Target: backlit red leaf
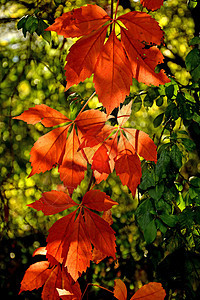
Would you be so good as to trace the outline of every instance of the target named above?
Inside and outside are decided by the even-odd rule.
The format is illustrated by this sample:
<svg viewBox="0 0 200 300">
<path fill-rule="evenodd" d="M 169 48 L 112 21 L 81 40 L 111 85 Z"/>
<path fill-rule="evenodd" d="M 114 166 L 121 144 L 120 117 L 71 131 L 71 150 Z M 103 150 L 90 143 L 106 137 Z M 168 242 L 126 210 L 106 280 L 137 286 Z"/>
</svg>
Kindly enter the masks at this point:
<svg viewBox="0 0 200 300">
<path fill-rule="evenodd" d="M 153 10 L 152 11 L 159 9 L 163 4 L 163 0 L 140 0 L 141 4 L 149 10 Z"/>
<path fill-rule="evenodd" d="M 56 110 L 51 108 L 44 104 L 40 104 L 42 105 L 36 105 L 36 106 L 25 111 L 20 115 L 16 117 L 12 118 L 14 119 L 23 120 L 23 121 L 28 123 L 29 124 L 35 124 L 39 122 L 40 122 L 46 127 L 53 127 L 53 126 L 67 122 L 71 122 L 71 120 L 69 119 L 61 113 Z"/>
<path fill-rule="evenodd" d="M 142 287 L 132 296 L 130 300 L 134 300 L 138 299 L 143 300 L 164 300 L 164 299 L 166 295 L 165 291 L 162 286 L 161 283 L 151 282 Z"/>
<path fill-rule="evenodd" d="M 88 5 L 73 10 L 64 14 L 55 20 L 55 23 L 47 28 L 46 30 L 50 31 L 54 31 L 61 35 L 62 35 L 67 38 L 70 37 L 79 37 L 81 36 L 90 34 L 92 31 L 97 30 L 110 19 L 110 18 L 106 12 L 100 7 L 96 5 Z"/>
<path fill-rule="evenodd" d="M 78 186 L 83 179 L 84 177 L 84 173 L 87 169 L 87 162 L 82 154 L 83 150 L 79 151 L 78 151 L 80 144 L 78 137 L 75 130 L 74 126 L 67 140 L 65 147 L 65 153 L 63 157 L 63 161 L 59 168 L 60 177 L 63 182 L 65 186 L 67 186 L 69 193 L 72 194 L 74 189 Z"/>
<path fill-rule="evenodd" d="M 49 262 L 47 261 L 41 261 L 43 262 L 38 262 L 30 266 L 26 271 L 23 279 L 21 283 L 20 293 L 23 291 L 31 290 L 40 288 L 46 281 L 52 271 L 53 270 L 49 269 Z"/>
<path fill-rule="evenodd" d="M 82 204 L 86 206 L 91 209 L 99 211 L 106 211 L 112 208 L 113 205 L 118 205 L 118 203 L 114 201 L 105 193 L 98 190 L 89 190 L 84 196 L 82 200 Z"/>
<path fill-rule="evenodd" d="M 102 144 L 95 153 L 93 157 L 92 158 L 93 162 L 92 163 L 92 169 L 97 171 L 101 173 L 105 173 L 110 174 L 111 172 L 110 166 L 109 163 L 109 159 L 110 161 L 109 155 L 108 155 L 106 146 L 103 144 Z"/>
<path fill-rule="evenodd" d="M 86 271 L 87 267 L 91 266 L 90 265 L 90 261 L 92 258 L 92 248 L 88 234 L 87 235 L 88 227 L 86 230 L 86 227 L 81 213 L 80 213 L 77 218 L 70 233 L 71 233 L 69 239 L 70 239 L 70 243 L 69 250 L 67 256 L 66 263 L 65 261 L 65 266 L 67 266 L 68 271 L 74 280 L 76 281 L 82 272 Z"/>
<path fill-rule="evenodd" d="M 115 299 L 116 297 L 119 300 L 126 300 L 127 298 L 127 291 L 126 286 L 123 282 L 123 281 L 119 279 L 115 279 L 114 292 Z"/>
<path fill-rule="evenodd" d="M 66 90 L 70 88 L 72 85 L 77 84 L 82 81 L 91 76 L 94 71 L 96 62 L 104 44 L 105 39 L 108 26 L 105 26 L 96 32 L 89 35 L 78 40 L 70 49 L 70 51 L 67 57 L 67 64 L 65 65 L 65 69 L 66 73 L 65 74 L 67 82 Z"/>
<path fill-rule="evenodd" d="M 132 104 L 132 100 L 129 104 L 125 105 L 123 105 L 121 109 L 118 111 L 117 118 L 118 124 L 121 126 L 123 126 L 129 118 L 131 113 Z"/>
<path fill-rule="evenodd" d="M 146 160 L 157 162 L 157 155 L 156 146 L 151 138 L 145 132 L 131 128 L 124 128 L 124 130 L 127 136 L 128 140 L 132 145 L 137 153 Z"/>
<path fill-rule="evenodd" d="M 130 91 L 130 87 L 132 83 L 132 72 L 127 58 L 123 48 L 114 31 L 113 30 L 102 50 L 99 56 L 96 66 L 94 74 L 94 82 L 96 91 L 99 97 L 100 102 L 106 107 L 107 114 L 109 115 L 115 107 L 118 107 L 124 100 L 126 96 Z"/>
<path fill-rule="evenodd" d="M 63 152 L 65 148 L 66 140 L 69 127 L 69 125 L 66 126 L 57 128 L 40 137 L 34 145 L 30 153 L 31 156 L 30 159 L 32 170 L 29 176 L 29 177 L 37 173 L 44 172 L 51 169 L 52 168 L 58 164 L 60 164 L 62 161 L 63 156 Z"/>
<path fill-rule="evenodd" d="M 109 226 L 109 224 L 96 214 L 88 210 L 89 209 L 84 209 L 85 223 L 86 223 L 87 231 L 89 235 L 91 241 L 94 246 L 103 253 L 114 258 L 115 258 L 115 254 L 116 250 L 114 230 Z"/>
<path fill-rule="evenodd" d="M 59 265 L 51 269 L 51 272 L 44 285 L 42 293 L 42 299 L 45 300 L 59 300 L 60 298 L 57 289 L 58 288 L 62 286 L 62 284 L 61 269 Z"/>
<path fill-rule="evenodd" d="M 42 194 L 42 197 L 38 200 L 28 205 L 28 206 L 33 208 L 39 211 L 42 210 L 42 212 L 46 215 L 50 215 L 58 213 L 64 210 L 74 206 L 77 205 L 66 193 L 57 191 L 49 191 L 51 192 L 46 192 Z"/>
</svg>

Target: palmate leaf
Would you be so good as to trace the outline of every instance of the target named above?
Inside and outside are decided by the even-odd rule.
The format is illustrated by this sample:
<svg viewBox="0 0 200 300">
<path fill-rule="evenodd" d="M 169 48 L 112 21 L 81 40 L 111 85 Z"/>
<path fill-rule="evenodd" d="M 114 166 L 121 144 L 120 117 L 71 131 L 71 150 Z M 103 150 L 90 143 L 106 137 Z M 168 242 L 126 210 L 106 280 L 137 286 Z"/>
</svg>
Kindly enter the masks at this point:
<svg viewBox="0 0 200 300">
<path fill-rule="evenodd" d="M 30 155 L 31 155 L 30 160 L 32 168 L 29 177 L 37 173 L 44 172 L 51 169 L 57 165 L 59 165 L 59 169 L 60 177 L 64 184 L 68 189 L 69 193 L 72 194 L 74 189 L 80 184 L 84 177 L 84 173 L 87 169 L 87 164 L 89 161 L 89 157 L 85 154 L 84 150 L 79 150 L 81 136 L 82 137 L 89 129 L 95 134 L 103 127 L 107 118 L 105 114 L 97 110 L 91 110 L 80 113 L 74 121 L 72 121 L 59 112 L 45 105 L 37 105 L 24 112 L 19 116 L 13 119 L 23 120 L 29 124 L 35 124 L 40 121 L 45 127 L 50 127 L 67 122 L 69 124 L 52 130 L 38 139 L 31 150 Z M 69 135 L 69 130 L 71 131 Z"/>
<path fill-rule="evenodd" d="M 45 254 L 50 263 L 53 265 L 60 263 L 64 265 L 67 269 L 72 278 L 76 281 L 82 272 L 86 271 L 92 259 L 92 243 L 98 251 L 103 254 L 103 258 L 107 256 L 111 256 L 115 258 L 115 254 L 116 250 L 114 230 L 109 226 L 113 223 L 109 216 L 105 214 L 103 218 L 89 210 L 106 211 L 112 208 L 112 206 L 118 204 L 103 192 L 96 190 L 91 190 L 84 195 L 78 216 L 76 218 L 77 209 L 73 212 L 55 222 L 49 230 L 49 234 L 47 238 L 47 244 L 46 249 L 38 250 L 38 254 Z M 74 206 L 79 206 L 68 195 L 62 192 L 53 191 L 43 193 L 40 199 L 29 205 L 38 211 L 42 210 L 47 215 L 54 214 Z"/>
<path fill-rule="evenodd" d="M 117 18 L 111 19 L 104 10 L 96 5 L 87 5 L 64 14 L 55 20 L 55 23 L 45 30 L 54 31 L 66 37 L 81 37 L 70 49 L 66 59 L 67 63 L 65 67 L 67 84 L 66 89 L 70 88 L 73 85 L 83 81 L 94 73 L 94 85 L 100 101 L 105 107 L 108 115 L 114 108 L 124 101 L 125 97 L 129 94 L 132 81 L 132 77 L 146 84 L 160 85 L 170 81 L 162 70 L 159 74 L 155 73 L 155 68 L 159 63 L 163 62 L 163 56 L 158 48 L 154 45 L 161 44 L 163 40 L 163 32 L 156 21 L 152 17 L 145 13 L 141 12 L 130 12 Z M 121 31 L 121 42 L 117 37 L 115 31 L 115 23 L 119 24 Z M 107 30 L 113 22 L 114 23 L 113 30 L 105 43 Z M 155 0 L 150 5 L 152 9 L 156 9 L 159 3 Z M 151 1 L 143 1 L 144 5 L 149 5 L 147 2 Z M 149 49 L 145 49 L 145 43 L 147 44 Z M 120 21 L 124 24 L 125 28 L 121 25 Z"/>
</svg>

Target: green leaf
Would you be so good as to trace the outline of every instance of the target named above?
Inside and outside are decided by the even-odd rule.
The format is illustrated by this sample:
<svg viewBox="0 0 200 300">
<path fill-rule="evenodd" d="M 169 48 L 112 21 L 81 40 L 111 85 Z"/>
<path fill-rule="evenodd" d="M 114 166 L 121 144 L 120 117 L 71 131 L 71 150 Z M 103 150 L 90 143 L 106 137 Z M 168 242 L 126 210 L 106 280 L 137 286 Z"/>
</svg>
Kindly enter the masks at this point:
<svg viewBox="0 0 200 300">
<path fill-rule="evenodd" d="M 160 156 L 157 162 L 155 172 L 156 170 L 156 175 L 160 178 L 166 178 L 167 176 L 168 171 L 169 167 L 170 161 L 169 151 L 166 149 L 162 151 Z"/>
<path fill-rule="evenodd" d="M 156 101 L 156 105 L 160 107 L 161 106 L 163 105 L 164 99 L 163 101 L 163 96 L 160 96 Z"/>
<path fill-rule="evenodd" d="M 191 71 L 198 67 L 200 63 L 200 54 L 198 49 L 196 48 L 194 48 L 194 49 L 190 51 L 186 57 L 185 62 L 187 71 Z"/>
<path fill-rule="evenodd" d="M 189 45 L 196 45 L 200 44 L 200 37 L 197 37 L 197 36 L 193 38 L 189 41 Z"/>
<path fill-rule="evenodd" d="M 137 112 L 141 109 L 142 105 L 142 100 L 140 96 L 137 96 L 134 100 L 132 106 L 133 111 L 136 112 Z"/>
<path fill-rule="evenodd" d="M 174 93 L 174 85 L 170 85 L 166 87 L 165 90 L 166 95 L 168 99 L 171 99 L 173 97 Z"/>
<path fill-rule="evenodd" d="M 178 220 L 178 217 L 175 215 L 171 215 L 163 214 L 159 216 L 161 217 L 160 218 L 164 223 L 170 227 L 174 227 L 176 224 Z"/>
<path fill-rule="evenodd" d="M 49 31 L 44 31 L 44 33 L 42 35 L 43 39 L 46 40 L 50 45 L 51 39 L 51 32 Z"/>
<path fill-rule="evenodd" d="M 44 34 L 44 30 L 48 27 L 48 24 L 46 23 L 41 19 L 39 19 L 38 26 L 36 32 L 39 36 L 40 35 Z"/>
<path fill-rule="evenodd" d="M 38 19 L 34 16 L 28 16 L 27 21 L 26 19 L 25 27 L 28 32 L 30 32 L 31 35 L 37 28 L 38 24 Z"/>
<path fill-rule="evenodd" d="M 136 216 L 137 221 L 142 230 L 144 231 L 147 226 L 153 219 L 153 217 L 151 213 L 149 212 L 154 210 L 154 208 L 150 199 L 146 199 L 140 204 L 136 210 L 135 214 Z"/>
<path fill-rule="evenodd" d="M 151 107 L 153 104 L 153 100 L 154 99 L 150 98 L 151 97 L 147 94 L 144 99 L 143 102 L 144 100 L 144 107 Z"/>
<path fill-rule="evenodd" d="M 158 115 L 153 121 L 154 128 L 158 128 L 156 127 L 160 126 L 161 122 L 162 123 L 164 115 L 164 113 L 162 113 Z"/>
<path fill-rule="evenodd" d="M 150 189 L 149 188 L 149 192 L 148 190 L 150 196 L 155 200 L 159 200 L 162 196 L 164 191 L 164 184 L 158 184 L 154 187 L 156 188 Z"/>
<path fill-rule="evenodd" d="M 193 120 L 198 123 L 200 124 L 200 115 L 195 112 L 193 116 Z"/>
<path fill-rule="evenodd" d="M 155 239 L 157 235 L 157 229 L 155 224 L 155 220 L 152 220 L 146 227 L 144 230 L 144 237 L 147 244 L 148 244 L 152 243 Z"/>
<path fill-rule="evenodd" d="M 139 188 L 143 190 L 147 190 L 150 187 L 155 186 L 154 173 L 154 171 L 153 170 L 149 170 L 147 169 L 142 172 L 142 177 L 141 182 L 139 186 Z"/>
<path fill-rule="evenodd" d="M 181 140 L 183 144 L 186 149 L 186 150 L 190 151 L 194 151 L 192 150 L 196 149 L 196 145 L 192 140 L 185 138 L 181 138 Z"/>
<path fill-rule="evenodd" d="M 156 219 L 156 225 L 157 229 L 159 229 L 164 235 L 166 233 L 167 229 L 166 225 L 164 225 L 162 221 L 158 219 Z"/>
<path fill-rule="evenodd" d="M 17 28 L 18 30 L 24 27 L 25 24 L 27 19 L 27 16 L 23 16 L 19 21 L 17 24 Z"/>
<path fill-rule="evenodd" d="M 194 81 L 197 82 L 200 80 L 200 63 L 191 73 L 192 76 Z"/>
<path fill-rule="evenodd" d="M 182 154 L 177 145 L 174 144 L 171 149 L 170 153 L 170 157 L 172 161 L 174 167 L 177 167 L 175 168 L 180 169 L 182 166 Z"/>
</svg>

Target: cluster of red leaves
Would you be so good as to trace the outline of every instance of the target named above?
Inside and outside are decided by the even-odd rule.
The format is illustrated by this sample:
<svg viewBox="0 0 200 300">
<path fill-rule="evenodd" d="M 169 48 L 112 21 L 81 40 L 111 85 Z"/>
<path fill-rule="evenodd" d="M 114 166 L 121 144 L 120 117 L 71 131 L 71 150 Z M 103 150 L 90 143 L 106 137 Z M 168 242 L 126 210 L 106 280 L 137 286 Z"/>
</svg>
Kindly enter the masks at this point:
<svg viewBox="0 0 200 300">
<path fill-rule="evenodd" d="M 132 128 L 122 128 L 129 117 L 131 112 L 131 102 L 127 106 L 123 106 L 118 113 L 118 128 L 105 124 L 107 119 L 105 114 L 97 110 L 87 110 L 78 114 L 73 122 L 59 112 L 45 105 L 38 105 L 26 111 L 19 116 L 14 118 L 25 121 L 29 124 L 33 124 L 40 122 L 47 127 L 58 125 L 68 121 L 69 124 L 54 129 L 38 139 L 31 151 L 31 155 L 30 159 L 32 167 L 31 176 L 36 173 L 44 172 L 52 168 L 57 165 L 59 165 L 58 169 L 61 179 L 71 195 L 73 191 L 80 183 L 84 177 L 84 173 L 87 169 L 87 163 L 91 163 L 97 183 L 106 179 L 109 174 L 115 169 L 120 178 L 123 185 L 127 185 L 134 196 L 142 175 L 141 168 L 141 164 L 138 155 L 148 160 L 156 162 L 156 146 L 146 133 Z"/>
<path fill-rule="evenodd" d="M 163 32 L 155 19 L 146 13 L 133 11 L 116 18 L 116 12 L 113 19 L 100 7 L 96 5 L 87 5 L 63 14 L 62 16 L 56 19 L 54 24 L 49 27 L 45 30 L 54 31 L 67 38 L 81 37 L 70 49 L 66 59 L 67 63 L 65 67 L 67 84 L 66 89 L 84 80 L 89 77 L 94 73 L 94 85 L 100 101 L 104 106 L 109 115 L 114 108 L 119 106 L 124 100 L 129 93 L 132 82 L 132 77 L 143 83 L 156 85 L 163 84 L 170 81 L 162 69 L 159 73 L 155 73 L 155 68 L 158 64 L 163 62 L 163 56 L 159 49 L 155 46 L 161 44 L 163 40 Z M 148 8 L 155 9 L 162 4 L 162 1 L 147 1 L 143 0 L 142 4 Z M 120 28 L 120 40 L 118 39 L 115 29 L 118 25 Z M 112 27 L 112 31 L 107 40 L 107 30 Z"/>
</svg>

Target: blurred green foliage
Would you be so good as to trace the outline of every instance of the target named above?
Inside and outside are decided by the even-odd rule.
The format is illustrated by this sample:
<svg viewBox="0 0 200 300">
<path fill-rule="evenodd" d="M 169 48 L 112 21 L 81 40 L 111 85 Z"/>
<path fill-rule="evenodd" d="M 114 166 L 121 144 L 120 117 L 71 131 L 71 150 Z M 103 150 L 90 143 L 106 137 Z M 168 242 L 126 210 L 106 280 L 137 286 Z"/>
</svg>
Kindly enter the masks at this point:
<svg viewBox="0 0 200 300">
<path fill-rule="evenodd" d="M 110 175 L 107 181 L 97 186 L 120 205 L 112 210 L 114 223 L 113 227 L 116 232 L 118 262 L 106 259 L 98 265 L 92 264 L 86 278 L 82 279 L 83 288 L 87 281 L 113 288 L 113 281 L 117 276 L 126 282 L 130 295 L 143 284 L 155 280 L 162 282 L 170 299 L 199 299 L 200 295 L 199 281 L 200 271 L 199 251 L 200 243 L 199 174 L 200 136 L 199 89 L 200 69 L 199 37 L 194 37 L 196 23 L 193 14 L 197 7 L 196 1 L 174 0 L 166 0 L 160 10 L 150 13 L 159 23 L 165 33 L 165 44 L 160 48 L 166 59 L 162 66 L 171 79 L 171 83 L 158 87 L 148 87 L 133 80 L 130 96 L 126 100 L 126 104 L 133 99 L 133 112 L 126 125 L 145 131 L 153 138 L 158 148 L 158 160 L 157 165 L 142 161 L 143 173 L 142 180 L 135 199 L 114 173 Z M 25 206 L 40 198 L 41 193 L 53 189 L 63 190 L 63 185 L 59 178 L 57 169 L 28 178 L 31 168 L 29 161 L 29 153 L 34 142 L 48 130 L 40 124 L 29 125 L 11 118 L 37 104 L 46 104 L 68 116 L 74 118 L 84 102 L 94 90 L 91 78 L 65 92 L 64 60 L 74 40 L 61 37 L 52 32 L 51 36 L 45 36 L 45 24 L 50 24 L 64 12 L 88 3 L 101 5 L 109 14 L 110 2 L 105 0 L 91 1 L 75 0 L 71 1 L 59 0 L 30 0 L 10 1 L 2 0 L 0 5 L 1 11 L 0 26 L 1 30 L 0 45 L 2 63 L 0 67 L 1 80 L 0 125 L 1 138 L 0 153 L 1 207 L 0 217 L 1 221 L 1 288 L 7 292 L 9 297 L 25 299 L 40 299 L 39 292 L 28 293 L 17 296 L 19 285 L 25 270 L 34 260 L 31 256 L 36 247 L 45 246 L 45 238 L 51 225 L 63 214 L 48 217 Z M 119 14 L 127 13 L 131 9 L 147 12 L 138 1 L 120 1 Z M 76 202 L 84 193 L 90 179 L 89 168 L 85 178 L 72 197 Z M 88 293 L 99 299 L 105 299 L 110 296 L 92 286 Z M 96 95 L 89 103 L 90 108 L 102 107 Z"/>
</svg>

